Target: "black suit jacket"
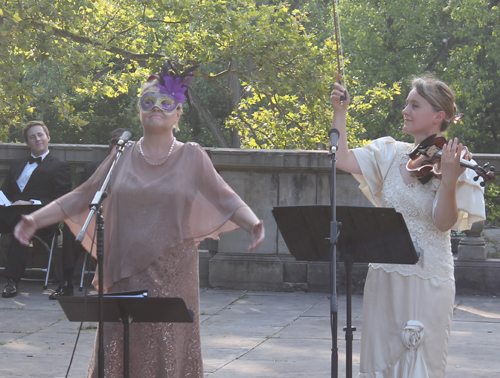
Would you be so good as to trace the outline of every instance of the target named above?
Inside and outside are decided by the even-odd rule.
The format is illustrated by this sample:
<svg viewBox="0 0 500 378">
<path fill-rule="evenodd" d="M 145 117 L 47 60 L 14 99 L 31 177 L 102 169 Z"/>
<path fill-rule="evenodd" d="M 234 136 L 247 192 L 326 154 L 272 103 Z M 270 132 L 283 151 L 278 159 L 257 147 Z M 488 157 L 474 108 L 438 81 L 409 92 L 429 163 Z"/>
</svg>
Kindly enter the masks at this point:
<svg viewBox="0 0 500 378">
<path fill-rule="evenodd" d="M 23 192 L 21 192 L 16 182 L 23 170 L 27 162 L 29 157 L 21 158 L 12 160 L 10 169 L 1 187 L 1 189 L 9 200 L 12 202 L 19 200 L 25 200 L 36 199 L 41 201 L 42 205 L 45 205 L 67 193 L 71 190 L 71 173 L 69 164 L 61 160 L 49 153 L 33 172 L 25 187 Z"/>
</svg>

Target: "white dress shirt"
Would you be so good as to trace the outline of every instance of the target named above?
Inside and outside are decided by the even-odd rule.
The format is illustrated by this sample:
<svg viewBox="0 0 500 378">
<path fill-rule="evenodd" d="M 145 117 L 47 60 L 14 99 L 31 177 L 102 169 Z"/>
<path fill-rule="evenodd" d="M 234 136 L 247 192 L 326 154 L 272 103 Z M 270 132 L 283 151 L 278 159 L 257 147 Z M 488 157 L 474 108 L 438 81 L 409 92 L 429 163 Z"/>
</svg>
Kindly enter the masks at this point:
<svg viewBox="0 0 500 378">
<path fill-rule="evenodd" d="M 38 167 L 38 163 L 37 162 L 31 163 L 28 161 L 22 172 L 16 182 L 21 192 L 23 192 L 23 191 L 27 184 L 34 170 Z M 38 200 L 34 199 L 30 199 L 30 201 L 34 204 L 40 204 L 42 203 Z M 48 155 L 49 151 L 48 151 L 40 156 L 42 160 Z M 30 156 L 35 157 L 33 154 Z"/>
</svg>

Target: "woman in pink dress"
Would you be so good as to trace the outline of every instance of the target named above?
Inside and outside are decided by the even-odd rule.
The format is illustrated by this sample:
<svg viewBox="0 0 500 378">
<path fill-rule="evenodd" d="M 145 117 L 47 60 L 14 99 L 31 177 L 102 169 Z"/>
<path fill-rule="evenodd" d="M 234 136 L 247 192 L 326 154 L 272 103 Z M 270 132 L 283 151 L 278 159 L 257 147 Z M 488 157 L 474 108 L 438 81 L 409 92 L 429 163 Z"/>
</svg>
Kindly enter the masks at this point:
<svg viewBox="0 0 500 378">
<path fill-rule="evenodd" d="M 200 341 L 198 256 L 197 243 L 208 237 L 217 239 L 219 234 L 241 227 L 251 234 L 252 242 L 248 250 L 252 251 L 262 244 L 264 237 L 263 223 L 218 174 L 204 149 L 195 143 L 180 143 L 173 135 L 182 113 L 182 104 L 186 98 L 188 85 L 192 78 L 192 71 L 178 75 L 167 62 L 160 75 L 154 75 L 143 85 L 138 105 L 138 110 L 144 133 L 138 142 L 132 142 L 127 145 L 115 169 L 103 207 L 105 227 L 103 271 L 103 289 L 105 293 L 147 289 L 149 297 L 181 297 L 195 314 L 194 323 L 132 323 L 130 327 L 130 377 L 203 378 L 203 370 Z M 114 150 L 89 180 L 67 195 L 22 219 L 16 228 L 15 235 L 22 243 L 27 244 L 37 229 L 64 220 L 76 235 L 81 229 L 89 212 L 88 205 L 103 182 L 115 156 Z M 123 326 L 118 323 L 105 323 L 104 332 L 106 378 L 123 377 Z M 88 251 L 95 251 L 94 228 L 92 223 L 82 243 Z M 97 341 L 88 372 L 88 377 L 97 377 Z M 102 284 L 94 280 L 94 287 Z"/>
</svg>

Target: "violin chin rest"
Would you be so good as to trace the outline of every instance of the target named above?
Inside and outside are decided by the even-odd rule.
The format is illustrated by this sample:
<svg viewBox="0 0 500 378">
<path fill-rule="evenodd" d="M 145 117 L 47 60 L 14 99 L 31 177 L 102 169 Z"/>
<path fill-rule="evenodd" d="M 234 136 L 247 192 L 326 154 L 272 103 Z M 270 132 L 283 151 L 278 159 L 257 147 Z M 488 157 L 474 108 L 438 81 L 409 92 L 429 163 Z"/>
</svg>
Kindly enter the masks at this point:
<svg viewBox="0 0 500 378">
<path fill-rule="evenodd" d="M 431 180 L 435 175 L 432 172 L 418 179 L 422 184 L 425 184 Z"/>
<path fill-rule="evenodd" d="M 427 147 L 434 144 L 434 139 L 436 138 L 437 134 L 433 134 L 425 139 L 420 143 L 418 147 L 423 148 Z"/>
</svg>

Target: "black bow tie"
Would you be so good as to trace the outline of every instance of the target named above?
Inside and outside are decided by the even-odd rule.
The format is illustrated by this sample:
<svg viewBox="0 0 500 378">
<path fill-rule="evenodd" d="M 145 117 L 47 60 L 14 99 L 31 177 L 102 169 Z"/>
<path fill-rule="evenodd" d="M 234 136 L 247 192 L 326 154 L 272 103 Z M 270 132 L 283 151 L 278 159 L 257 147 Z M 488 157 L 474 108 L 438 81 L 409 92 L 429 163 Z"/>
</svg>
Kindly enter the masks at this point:
<svg viewBox="0 0 500 378">
<path fill-rule="evenodd" d="M 39 164 L 41 163 L 42 159 L 43 158 L 39 157 L 36 158 L 32 156 L 30 156 L 28 161 L 31 165 L 32 164 L 35 162 Z"/>
</svg>

